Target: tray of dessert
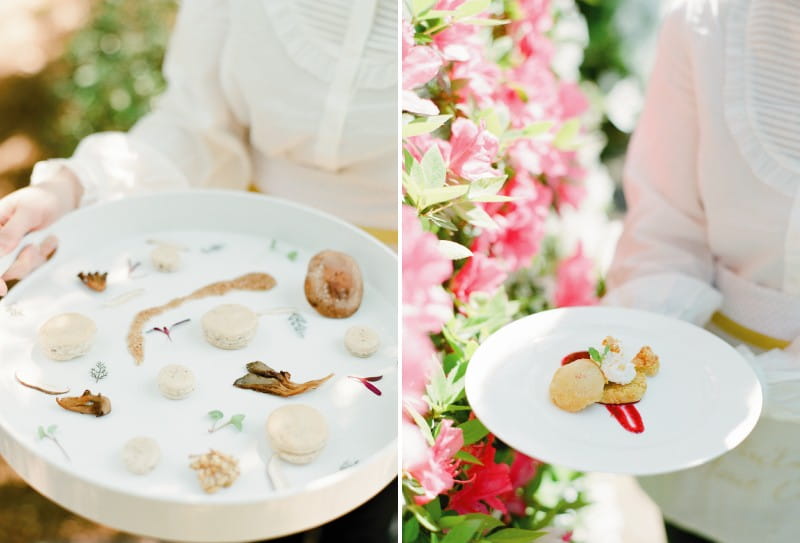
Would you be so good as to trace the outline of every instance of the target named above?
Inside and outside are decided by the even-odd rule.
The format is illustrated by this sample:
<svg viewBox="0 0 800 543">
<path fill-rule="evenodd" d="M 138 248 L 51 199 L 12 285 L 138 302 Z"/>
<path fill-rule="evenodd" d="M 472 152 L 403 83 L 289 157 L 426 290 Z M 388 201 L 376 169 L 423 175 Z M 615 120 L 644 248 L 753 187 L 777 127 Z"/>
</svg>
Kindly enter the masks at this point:
<svg viewBox="0 0 800 543">
<path fill-rule="evenodd" d="M 466 376 L 466 393 L 474 412 L 489 430 L 514 448 L 543 461 L 579 470 L 644 475 L 676 471 L 705 463 L 738 445 L 753 430 L 762 409 L 762 391 L 757 377 L 745 359 L 732 347 L 706 330 L 677 319 L 638 310 L 602 307 L 559 308 L 524 317 L 500 329 L 479 347 L 471 360 Z"/>
<path fill-rule="evenodd" d="M 397 260 L 393 252 L 356 227 L 318 211 L 283 200 L 239 192 L 193 190 L 139 196 L 78 210 L 32 238 L 57 235 L 60 246 L 51 260 L 13 288 L 0 305 L 0 453 L 29 484 L 67 509 L 117 529 L 164 539 L 187 541 L 243 541 L 270 538 L 311 528 L 342 515 L 369 499 L 396 476 L 397 392 Z"/>
</svg>

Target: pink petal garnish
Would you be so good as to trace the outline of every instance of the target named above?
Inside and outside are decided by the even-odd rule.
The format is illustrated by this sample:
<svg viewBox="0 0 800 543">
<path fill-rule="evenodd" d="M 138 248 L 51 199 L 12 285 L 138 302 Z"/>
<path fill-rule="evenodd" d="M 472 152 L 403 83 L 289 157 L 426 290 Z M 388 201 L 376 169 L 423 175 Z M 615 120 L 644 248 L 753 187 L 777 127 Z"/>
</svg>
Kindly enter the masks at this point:
<svg viewBox="0 0 800 543">
<path fill-rule="evenodd" d="M 359 381 L 370 391 L 376 395 L 380 396 L 382 393 L 372 382 L 381 380 L 383 376 L 366 377 L 348 376 L 349 378 L 354 379 Z"/>
</svg>

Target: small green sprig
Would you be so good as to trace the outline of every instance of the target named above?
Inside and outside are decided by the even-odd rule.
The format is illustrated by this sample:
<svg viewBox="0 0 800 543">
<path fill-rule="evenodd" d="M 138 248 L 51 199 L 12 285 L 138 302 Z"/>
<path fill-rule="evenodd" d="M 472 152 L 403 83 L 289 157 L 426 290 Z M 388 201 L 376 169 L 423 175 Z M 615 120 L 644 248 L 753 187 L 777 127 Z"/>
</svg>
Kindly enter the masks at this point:
<svg viewBox="0 0 800 543">
<path fill-rule="evenodd" d="M 605 358 L 608 354 L 610 350 L 610 346 L 606 345 L 602 353 L 602 355 L 595 347 L 589 347 L 588 350 L 591 359 L 599 365 L 603 365 L 602 364 Z"/>
<path fill-rule="evenodd" d="M 243 421 L 246 415 L 242 414 L 236 414 L 230 417 L 230 419 L 221 425 L 217 425 L 224 417 L 224 413 L 219 410 L 213 410 L 208 413 L 209 418 L 211 418 L 213 422 L 212 426 L 208 430 L 209 433 L 213 433 L 227 426 L 232 426 L 241 432 L 243 428 Z"/>
<path fill-rule="evenodd" d="M 37 433 L 40 440 L 44 439 L 48 439 L 52 441 L 61 451 L 67 460 L 71 462 L 70 458 L 66 451 L 55 436 L 55 433 L 57 429 L 57 425 L 49 425 L 46 429 L 42 426 L 38 427 Z"/>
<path fill-rule="evenodd" d="M 90 375 L 97 383 L 101 380 L 108 376 L 108 371 L 106 365 L 102 362 L 98 361 L 94 367 L 90 369 Z"/>
<path fill-rule="evenodd" d="M 292 312 L 288 318 L 289 323 L 295 332 L 299 337 L 303 338 L 307 327 L 307 322 L 303 315 L 296 311 Z"/>
<path fill-rule="evenodd" d="M 295 261 L 298 258 L 299 254 L 297 250 L 292 250 L 285 253 L 286 257 L 291 261 Z M 269 248 L 272 251 L 283 252 L 278 247 L 278 242 L 276 239 L 272 239 Z"/>
</svg>

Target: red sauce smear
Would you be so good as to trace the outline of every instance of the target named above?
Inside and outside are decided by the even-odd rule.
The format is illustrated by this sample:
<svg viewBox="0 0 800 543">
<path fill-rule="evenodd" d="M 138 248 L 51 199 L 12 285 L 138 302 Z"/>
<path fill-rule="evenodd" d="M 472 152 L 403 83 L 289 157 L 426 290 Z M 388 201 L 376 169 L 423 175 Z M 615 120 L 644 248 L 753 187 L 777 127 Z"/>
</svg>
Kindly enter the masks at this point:
<svg viewBox="0 0 800 543">
<path fill-rule="evenodd" d="M 645 429 L 643 421 L 640 413 L 636 407 L 635 403 L 629 403 L 625 404 L 603 404 L 609 412 L 618 422 L 623 428 L 632 433 L 642 433 Z M 569 354 L 564 357 L 561 362 L 562 366 L 581 359 L 590 359 L 588 351 L 578 351 Z"/>
<path fill-rule="evenodd" d="M 641 415 L 633 402 L 625 404 L 603 404 L 625 430 L 634 433 L 642 433 L 645 429 Z"/>
<path fill-rule="evenodd" d="M 567 355 L 562 359 L 561 364 L 563 366 L 570 363 L 580 359 L 590 359 L 589 351 L 577 351 L 579 352 L 574 352 Z"/>
</svg>

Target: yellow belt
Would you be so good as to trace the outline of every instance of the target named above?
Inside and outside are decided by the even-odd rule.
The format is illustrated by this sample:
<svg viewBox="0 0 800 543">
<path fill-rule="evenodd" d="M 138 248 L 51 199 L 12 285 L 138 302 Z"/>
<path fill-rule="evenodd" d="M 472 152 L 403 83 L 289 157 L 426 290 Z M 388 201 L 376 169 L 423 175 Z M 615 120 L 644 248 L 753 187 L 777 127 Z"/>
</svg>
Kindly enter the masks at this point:
<svg viewBox="0 0 800 543">
<path fill-rule="evenodd" d="M 364 226 L 359 225 L 359 227 L 383 243 L 392 247 L 396 247 L 398 243 L 398 231 L 390 229 L 383 229 Z M 262 191 L 253 183 L 249 185 L 247 190 L 251 192 L 262 193 Z"/>
<path fill-rule="evenodd" d="M 711 322 L 726 333 L 742 341 L 766 351 L 773 349 L 783 349 L 789 346 L 791 342 L 766 335 L 746 327 L 719 312 L 715 312 L 711 318 Z"/>
</svg>

